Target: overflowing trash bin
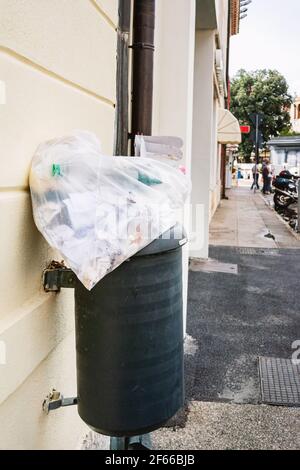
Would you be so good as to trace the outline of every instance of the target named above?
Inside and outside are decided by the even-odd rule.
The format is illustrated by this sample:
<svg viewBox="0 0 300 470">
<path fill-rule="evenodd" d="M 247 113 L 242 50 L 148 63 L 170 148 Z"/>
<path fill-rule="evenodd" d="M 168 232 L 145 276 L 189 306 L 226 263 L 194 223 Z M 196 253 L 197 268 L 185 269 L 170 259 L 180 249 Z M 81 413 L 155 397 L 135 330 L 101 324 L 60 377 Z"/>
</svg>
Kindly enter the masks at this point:
<svg viewBox="0 0 300 470">
<path fill-rule="evenodd" d="M 190 190 L 188 179 L 179 169 L 147 158 L 107 157 L 102 155 L 99 143 L 93 134 L 78 132 L 67 137 L 42 144 L 33 158 L 30 180 L 34 218 L 37 226 L 50 245 L 58 251 L 74 274 L 75 302 L 77 370 L 78 395 L 76 401 L 80 417 L 94 430 L 100 433 L 117 437 L 142 435 L 160 427 L 180 409 L 184 401 L 183 363 L 182 246 L 187 242 L 183 229 L 177 222 L 181 218 L 184 202 Z"/>
<path fill-rule="evenodd" d="M 170 239 L 158 239 L 104 278 L 89 292 L 79 280 L 75 287 L 76 344 L 77 356 L 78 410 L 81 417 L 94 431 L 112 436 L 127 436 L 144 434 L 158 428 L 174 415 L 183 406 L 184 396 L 183 373 L 183 315 L 182 292 L 182 243 L 184 243 L 184 234 L 177 238 L 174 229 L 165 235 L 170 235 Z"/>
</svg>

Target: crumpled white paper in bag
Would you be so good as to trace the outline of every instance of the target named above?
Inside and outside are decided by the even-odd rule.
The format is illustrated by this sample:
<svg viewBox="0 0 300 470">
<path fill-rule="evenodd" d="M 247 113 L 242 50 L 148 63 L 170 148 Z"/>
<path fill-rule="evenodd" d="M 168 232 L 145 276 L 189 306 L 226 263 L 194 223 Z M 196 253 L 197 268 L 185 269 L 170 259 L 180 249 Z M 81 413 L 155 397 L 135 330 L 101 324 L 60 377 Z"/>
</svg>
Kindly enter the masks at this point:
<svg viewBox="0 0 300 470">
<path fill-rule="evenodd" d="M 34 219 L 39 230 L 51 246 L 59 251 L 62 257 L 89 291 L 106 275 L 177 223 L 190 188 L 189 180 L 178 170 L 163 163 L 146 158 L 120 157 L 110 157 L 102 155 L 100 144 L 93 134 L 83 131 L 78 131 L 68 136 L 50 141 L 40 145 L 33 158 L 30 176 L 30 182 Z"/>
</svg>

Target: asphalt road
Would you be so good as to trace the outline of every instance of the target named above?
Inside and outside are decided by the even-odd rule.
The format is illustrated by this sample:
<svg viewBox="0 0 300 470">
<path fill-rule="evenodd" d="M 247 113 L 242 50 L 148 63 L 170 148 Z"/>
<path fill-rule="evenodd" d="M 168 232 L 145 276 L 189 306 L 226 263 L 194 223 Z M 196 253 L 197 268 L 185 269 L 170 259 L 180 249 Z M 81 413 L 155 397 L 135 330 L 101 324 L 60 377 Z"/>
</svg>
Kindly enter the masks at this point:
<svg viewBox="0 0 300 470">
<path fill-rule="evenodd" d="M 210 257 L 224 263 L 236 264 L 238 268 L 238 275 L 221 273 L 191 272 L 189 284 L 188 317 L 187 331 L 188 335 L 186 362 L 186 393 L 188 401 L 202 401 L 256 404 L 260 402 L 260 393 L 258 367 L 258 356 L 285 358 L 292 358 L 292 343 L 300 338 L 300 249 L 266 250 L 265 254 L 240 254 L 238 248 L 228 247 L 210 247 Z"/>
</svg>

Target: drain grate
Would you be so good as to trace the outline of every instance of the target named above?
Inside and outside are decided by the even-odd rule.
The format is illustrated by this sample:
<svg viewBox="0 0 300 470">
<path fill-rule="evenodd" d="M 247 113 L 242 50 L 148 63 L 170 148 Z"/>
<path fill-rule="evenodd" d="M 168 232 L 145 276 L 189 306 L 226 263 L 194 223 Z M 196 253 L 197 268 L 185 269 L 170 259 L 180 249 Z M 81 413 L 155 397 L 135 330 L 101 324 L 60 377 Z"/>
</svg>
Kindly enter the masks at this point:
<svg viewBox="0 0 300 470">
<path fill-rule="evenodd" d="M 194 272 L 217 273 L 229 274 L 238 275 L 238 265 L 235 264 L 223 263 L 217 260 L 212 259 L 204 260 L 193 258 L 190 259 L 189 269 Z"/>
<path fill-rule="evenodd" d="M 280 256 L 279 250 L 274 249 L 262 248 L 256 248 L 238 247 L 240 248 L 236 248 L 237 253 L 241 255 L 256 255 L 275 256 Z"/>
<path fill-rule="evenodd" d="M 262 403 L 281 406 L 300 406 L 300 365 L 294 364 L 292 360 L 275 358 L 259 357 L 259 362 L 260 382 L 262 399 Z"/>
</svg>

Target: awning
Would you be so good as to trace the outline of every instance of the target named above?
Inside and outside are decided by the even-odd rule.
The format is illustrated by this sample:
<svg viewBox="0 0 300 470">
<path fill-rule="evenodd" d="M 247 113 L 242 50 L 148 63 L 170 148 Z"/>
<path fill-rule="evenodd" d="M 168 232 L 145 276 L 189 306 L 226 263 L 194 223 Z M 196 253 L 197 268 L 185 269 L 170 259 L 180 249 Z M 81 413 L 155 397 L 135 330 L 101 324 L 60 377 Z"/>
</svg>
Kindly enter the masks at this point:
<svg viewBox="0 0 300 470">
<path fill-rule="evenodd" d="M 219 109 L 218 124 L 218 142 L 222 144 L 240 144 L 242 140 L 240 126 L 238 121 L 231 112 L 225 109 Z"/>
</svg>

